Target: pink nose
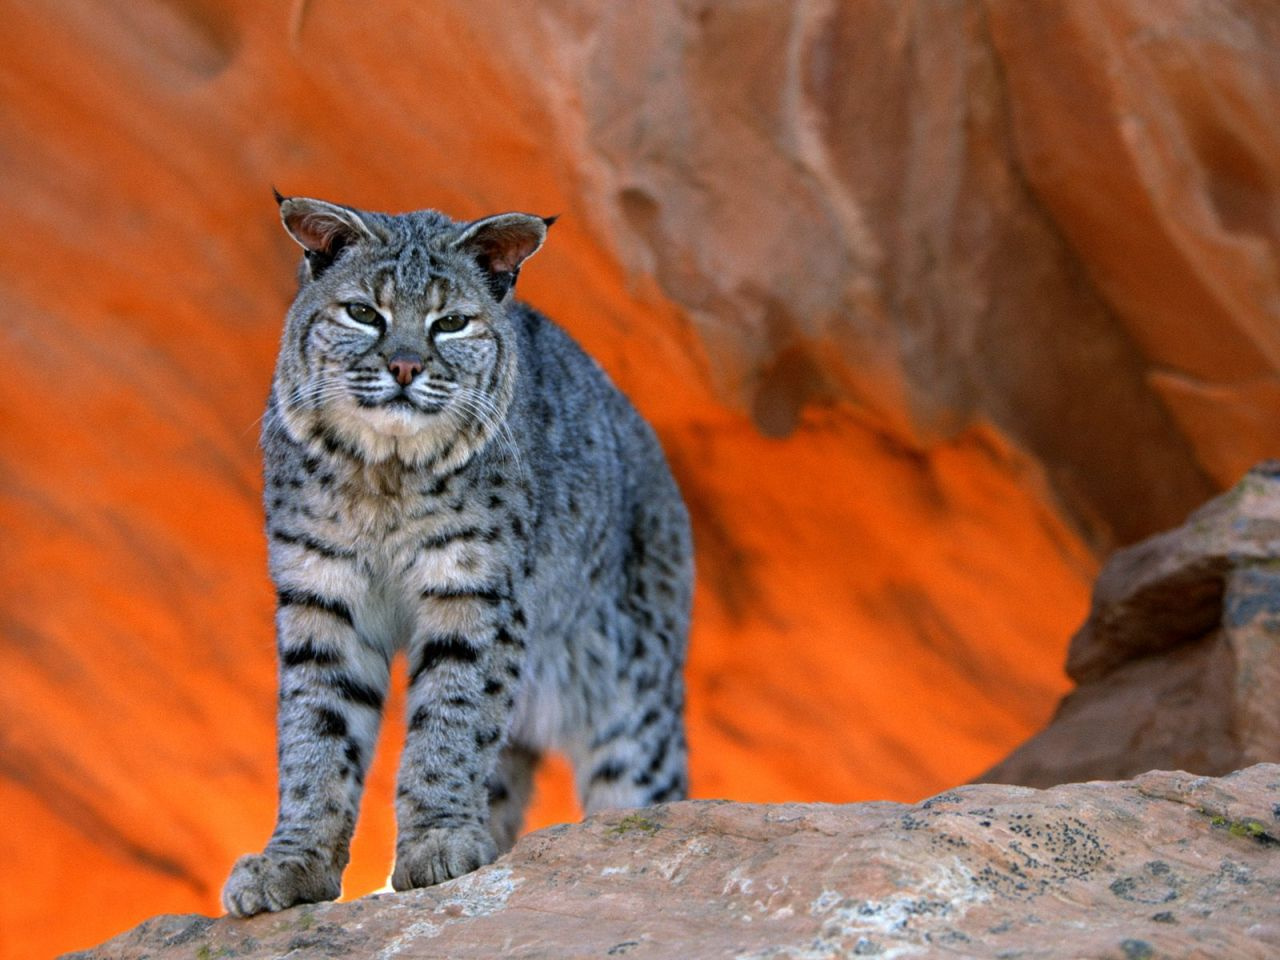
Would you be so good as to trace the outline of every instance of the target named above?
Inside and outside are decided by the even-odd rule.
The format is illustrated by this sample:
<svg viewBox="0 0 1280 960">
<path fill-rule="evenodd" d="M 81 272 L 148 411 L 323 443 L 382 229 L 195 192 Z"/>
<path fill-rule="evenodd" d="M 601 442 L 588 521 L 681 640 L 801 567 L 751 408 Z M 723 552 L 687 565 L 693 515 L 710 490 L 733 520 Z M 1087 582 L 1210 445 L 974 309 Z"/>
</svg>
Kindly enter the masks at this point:
<svg viewBox="0 0 1280 960">
<path fill-rule="evenodd" d="M 423 360 L 418 354 L 407 351 L 398 351 L 388 360 L 388 368 L 400 386 L 407 386 L 424 368 Z"/>
</svg>

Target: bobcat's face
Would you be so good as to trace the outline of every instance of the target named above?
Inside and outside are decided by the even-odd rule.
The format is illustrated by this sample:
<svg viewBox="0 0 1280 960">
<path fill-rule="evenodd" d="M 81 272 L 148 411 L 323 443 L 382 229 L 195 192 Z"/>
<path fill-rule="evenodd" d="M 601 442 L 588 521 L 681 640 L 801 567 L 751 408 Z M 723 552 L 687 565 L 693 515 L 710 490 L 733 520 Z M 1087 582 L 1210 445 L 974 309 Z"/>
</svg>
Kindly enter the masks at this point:
<svg viewBox="0 0 1280 960">
<path fill-rule="evenodd" d="M 506 405 L 506 383 L 514 374 L 515 357 L 509 321 L 500 307 L 476 279 L 467 275 L 466 263 L 453 264 L 415 248 L 408 251 L 382 248 L 344 263 L 341 259 L 298 298 L 306 303 L 305 316 L 297 327 L 298 363 L 293 366 L 297 405 L 315 410 L 320 421 L 366 447 L 380 447 L 379 438 L 392 437 L 407 441 L 464 432 L 488 419 L 500 420 Z"/>
<path fill-rule="evenodd" d="M 356 212 L 315 201 L 285 200 L 282 207 L 286 223 L 307 252 L 302 286 L 289 315 L 277 378 L 277 399 L 287 426 L 297 437 L 344 449 L 371 463 L 394 457 L 409 463 L 465 459 L 499 430 L 511 397 L 516 367 L 515 336 L 504 306 L 520 262 L 539 245 L 547 227 L 542 219 L 515 213 L 460 227 L 433 213 L 390 217 Z M 512 241 L 523 245 L 514 255 L 502 245 Z"/>
</svg>

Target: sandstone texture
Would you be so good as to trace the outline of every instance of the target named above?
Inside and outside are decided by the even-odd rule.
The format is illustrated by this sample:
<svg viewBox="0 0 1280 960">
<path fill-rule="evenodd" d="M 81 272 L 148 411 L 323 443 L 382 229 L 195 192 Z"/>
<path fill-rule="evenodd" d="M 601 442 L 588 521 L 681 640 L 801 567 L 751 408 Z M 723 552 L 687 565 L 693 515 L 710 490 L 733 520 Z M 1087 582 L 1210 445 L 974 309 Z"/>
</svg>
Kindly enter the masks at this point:
<svg viewBox="0 0 1280 960">
<path fill-rule="evenodd" d="M 1254 763 L 1280 760 L 1280 719 L 1275 692 L 1280 689 L 1280 461 L 1267 461 L 1250 472 L 1236 487 L 1194 512 L 1184 525 L 1113 554 L 1096 582 L 1090 616 L 1072 640 L 1066 668 L 1078 687 L 1063 700 L 1051 724 L 983 776 L 983 780 L 1041 786 L 1088 778 L 1124 778 L 1153 768 L 1176 768 L 1217 775 Z"/>
<path fill-rule="evenodd" d="M 158 912 L 211 911 L 229 863 L 269 834 L 274 802 L 272 591 L 266 579 L 255 434 L 298 253 L 276 222 L 270 187 L 390 210 L 434 206 L 465 218 L 508 208 L 562 215 L 547 246 L 521 275 L 521 295 L 566 324 L 655 423 L 694 512 L 699 574 L 688 698 L 695 795 L 748 801 L 916 799 L 974 777 L 1044 725 L 1070 684 L 1060 668 L 1102 555 L 1173 525 L 1279 447 L 1280 20 L 1274 0 L 926 0 L 697 2 L 394 0 L 356 7 L 327 0 L 0 0 L 7 41 L 0 72 L 0 677 L 0 865 L 23 882 L 0 889 L 0 957 L 28 958 L 88 945 Z M 375 889 L 387 875 L 400 700 L 394 698 L 347 880 L 352 895 Z M 542 826 L 575 816 L 563 764 L 552 764 L 530 823 Z"/>
<path fill-rule="evenodd" d="M 338 904 L 301 907 L 244 921 L 193 916 L 159 916 L 95 949 L 73 955 L 75 960 L 121 960 L 212 957 L 494 958 L 735 958 L 743 960 L 803 960 L 847 956 L 1003 958 L 1007 960 L 1266 958 L 1280 949 L 1280 765 L 1259 765 L 1218 780 L 1157 771 L 1128 782 L 1077 784 L 1044 791 L 987 785 L 960 787 L 913 806 L 890 803 L 757 805 L 707 801 L 600 815 L 583 824 L 550 828 L 524 838 L 510 854 L 491 866 L 435 888 Z"/>
</svg>

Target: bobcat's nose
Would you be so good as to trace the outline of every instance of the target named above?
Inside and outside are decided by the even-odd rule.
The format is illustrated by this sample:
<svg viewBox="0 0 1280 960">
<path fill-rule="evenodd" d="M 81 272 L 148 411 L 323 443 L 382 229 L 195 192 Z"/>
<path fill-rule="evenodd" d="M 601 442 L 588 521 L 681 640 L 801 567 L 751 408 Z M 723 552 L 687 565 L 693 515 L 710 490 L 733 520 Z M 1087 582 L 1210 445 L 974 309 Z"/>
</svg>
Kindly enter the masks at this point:
<svg viewBox="0 0 1280 960">
<path fill-rule="evenodd" d="M 424 368 L 424 362 L 418 354 L 405 350 L 395 351 L 388 361 L 388 368 L 400 386 L 407 386 Z"/>
</svg>

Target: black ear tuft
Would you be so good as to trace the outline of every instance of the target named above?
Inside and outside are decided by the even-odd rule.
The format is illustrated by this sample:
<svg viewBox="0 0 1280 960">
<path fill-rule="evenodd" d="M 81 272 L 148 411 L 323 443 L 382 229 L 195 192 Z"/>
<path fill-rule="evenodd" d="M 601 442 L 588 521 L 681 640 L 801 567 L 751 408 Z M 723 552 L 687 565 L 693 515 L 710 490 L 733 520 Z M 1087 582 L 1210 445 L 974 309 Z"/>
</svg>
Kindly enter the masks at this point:
<svg viewBox="0 0 1280 960">
<path fill-rule="evenodd" d="M 278 206 L 282 204 L 286 199 L 273 184 L 272 189 L 272 194 Z"/>
<path fill-rule="evenodd" d="M 539 249 L 545 239 L 548 226 L 555 220 L 522 213 L 506 213 L 485 218 L 471 223 L 453 244 L 457 248 L 467 251 L 486 275 L 490 291 L 496 300 L 502 301 L 514 286 L 522 263 Z"/>
<path fill-rule="evenodd" d="M 360 213 L 352 208 L 304 197 L 290 197 L 279 200 L 282 220 L 286 229 L 298 244 L 303 247 L 309 272 L 312 279 L 318 278 L 333 262 L 342 250 L 351 245 L 378 239 Z"/>
</svg>

